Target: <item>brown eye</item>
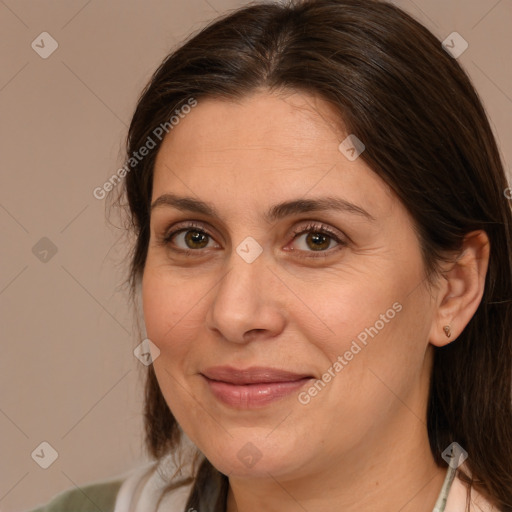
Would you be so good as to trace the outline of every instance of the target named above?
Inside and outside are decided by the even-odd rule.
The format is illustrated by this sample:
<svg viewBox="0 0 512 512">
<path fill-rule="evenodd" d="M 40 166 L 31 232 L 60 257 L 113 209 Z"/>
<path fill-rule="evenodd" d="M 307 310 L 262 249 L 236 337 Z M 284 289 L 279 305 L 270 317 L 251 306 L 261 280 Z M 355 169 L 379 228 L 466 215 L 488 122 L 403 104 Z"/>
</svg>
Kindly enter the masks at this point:
<svg viewBox="0 0 512 512">
<path fill-rule="evenodd" d="M 184 231 L 185 235 L 184 240 L 188 248 L 193 249 L 200 249 L 206 247 L 208 243 L 208 235 L 203 232 L 195 230 L 188 230 Z"/>
<path fill-rule="evenodd" d="M 333 237 L 333 235 L 317 231 L 308 230 L 297 235 L 294 240 L 299 251 L 308 252 L 314 251 L 315 252 L 324 252 L 333 247 L 332 242 L 340 244 L 340 242 Z"/>
<path fill-rule="evenodd" d="M 185 253 L 190 252 L 201 252 L 200 250 L 205 248 L 212 247 L 211 243 L 214 243 L 213 237 L 201 228 L 193 225 L 179 228 L 171 231 L 164 236 L 162 240 L 162 243 L 169 248 L 178 252 L 180 251 Z M 215 243 L 214 247 L 219 247 Z"/>
<path fill-rule="evenodd" d="M 311 223 L 304 226 L 301 226 L 294 231 L 294 237 L 293 242 L 295 246 L 291 249 L 296 252 L 299 257 L 316 257 L 327 256 L 347 246 L 347 242 L 336 232 L 324 224 Z"/>
<path fill-rule="evenodd" d="M 331 241 L 333 241 L 331 237 L 322 233 L 308 233 L 305 240 L 308 247 L 314 251 L 328 249 Z"/>
</svg>

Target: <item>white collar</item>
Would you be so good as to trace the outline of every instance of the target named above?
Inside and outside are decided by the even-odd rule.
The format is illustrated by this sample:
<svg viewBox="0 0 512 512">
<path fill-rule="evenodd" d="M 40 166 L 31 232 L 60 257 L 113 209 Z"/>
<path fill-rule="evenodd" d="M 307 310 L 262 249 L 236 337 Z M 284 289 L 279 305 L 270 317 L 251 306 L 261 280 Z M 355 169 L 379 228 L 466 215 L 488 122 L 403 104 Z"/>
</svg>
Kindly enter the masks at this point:
<svg viewBox="0 0 512 512">
<path fill-rule="evenodd" d="M 192 486 L 191 483 L 179 487 L 167 493 L 157 507 L 158 501 L 162 495 L 165 488 L 172 480 L 176 482 L 186 479 L 192 475 L 194 470 L 192 463 L 193 458 L 198 456 L 199 464 L 204 457 L 185 434 L 181 431 L 181 444 L 176 452 L 165 456 L 159 461 L 153 461 L 135 469 L 128 473 L 117 494 L 114 512 L 183 512 Z"/>
</svg>

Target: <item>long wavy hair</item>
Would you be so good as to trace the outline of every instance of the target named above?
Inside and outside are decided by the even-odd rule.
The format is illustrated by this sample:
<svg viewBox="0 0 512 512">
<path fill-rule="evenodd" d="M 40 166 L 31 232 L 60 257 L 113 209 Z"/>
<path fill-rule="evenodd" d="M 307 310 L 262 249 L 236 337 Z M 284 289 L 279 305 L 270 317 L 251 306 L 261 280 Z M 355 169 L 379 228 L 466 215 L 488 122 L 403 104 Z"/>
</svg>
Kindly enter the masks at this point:
<svg viewBox="0 0 512 512">
<path fill-rule="evenodd" d="M 164 59 L 142 92 L 132 118 L 125 146 L 129 163 L 121 192 L 133 239 L 128 282 L 134 301 L 145 264 L 150 234 L 150 208 L 154 162 L 161 142 L 154 129 L 160 126 L 172 137 L 170 117 L 192 101 L 212 98 L 237 101 L 258 89 L 305 92 L 319 96 L 330 104 L 348 131 L 366 143 L 366 149 L 359 157 L 393 189 L 414 220 L 428 283 L 439 275 L 439 265 L 446 251 L 459 251 L 466 233 L 483 228 L 489 236 L 491 251 L 483 298 L 476 312 L 456 341 L 436 348 L 428 400 L 427 423 L 429 442 L 434 459 L 440 467 L 447 467 L 440 453 L 455 439 L 469 454 L 467 464 L 472 476 L 462 474 L 470 492 L 472 486 L 503 511 L 512 511 L 512 302 L 512 275 L 511 206 L 503 164 L 483 104 L 462 67 L 427 28 L 393 4 L 375 0 L 301 0 L 284 3 L 253 3 L 222 16 L 192 36 Z M 180 429 L 160 390 L 152 365 L 147 368 L 144 414 L 146 450 L 157 460 L 176 449 L 180 440 Z M 225 511 L 228 482 L 205 458 L 198 468 L 187 506 L 200 510 Z M 150 138 L 155 145 L 145 157 L 135 162 L 134 155 Z M 208 483 L 214 482 L 217 494 L 210 494 Z"/>
</svg>

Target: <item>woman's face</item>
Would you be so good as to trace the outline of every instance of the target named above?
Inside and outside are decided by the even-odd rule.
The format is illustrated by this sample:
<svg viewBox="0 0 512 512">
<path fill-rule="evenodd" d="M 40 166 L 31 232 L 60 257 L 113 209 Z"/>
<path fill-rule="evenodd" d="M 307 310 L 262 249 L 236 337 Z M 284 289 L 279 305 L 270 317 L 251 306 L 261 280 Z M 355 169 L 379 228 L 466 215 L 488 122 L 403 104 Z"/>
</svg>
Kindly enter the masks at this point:
<svg viewBox="0 0 512 512">
<path fill-rule="evenodd" d="M 409 215 L 392 191 L 361 159 L 338 147 L 348 135 L 335 130 L 334 116 L 325 102 L 302 92 L 280 97 L 261 91 L 238 103 L 210 99 L 200 101 L 165 138 L 156 159 L 152 200 L 151 233 L 142 288 L 147 337 L 161 350 L 153 365 L 164 397 L 185 432 L 220 472 L 236 477 L 304 475 L 348 460 L 353 467 L 370 456 L 374 462 L 401 443 L 418 434 L 426 438 L 424 419 L 432 352 L 429 342 L 436 304 L 426 288 L 419 244 Z"/>
</svg>

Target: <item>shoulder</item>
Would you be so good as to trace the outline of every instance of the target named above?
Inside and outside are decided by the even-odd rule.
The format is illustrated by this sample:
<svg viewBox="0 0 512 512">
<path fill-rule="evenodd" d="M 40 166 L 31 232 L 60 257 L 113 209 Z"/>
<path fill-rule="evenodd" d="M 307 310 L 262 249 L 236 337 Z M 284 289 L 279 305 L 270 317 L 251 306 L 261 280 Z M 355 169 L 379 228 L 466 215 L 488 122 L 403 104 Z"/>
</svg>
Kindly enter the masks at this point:
<svg viewBox="0 0 512 512">
<path fill-rule="evenodd" d="M 69 489 L 57 495 L 48 503 L 28 512 L 125 512 L 129 510 L 133 512 L 146 512 L 150 511 L 169 512 L 183 510 L 192 487 L 191 478 L 193 471 L 191 461 L 197 449 L 192 445 L 185 444 L 180 449 L 161 458 L 133 468 L 124 474 L 108 480 Z"/>
<path fill-rule="evenodd" d="M 124 480 L 122 477 L 117 479 L 95 483 L 75 488 L 71 488 L 58 494 L 48 503 L 29 512 L 96 512 L 100 510 L 104 512 L 113 512 L 117 496 Z"/>
</svg>

